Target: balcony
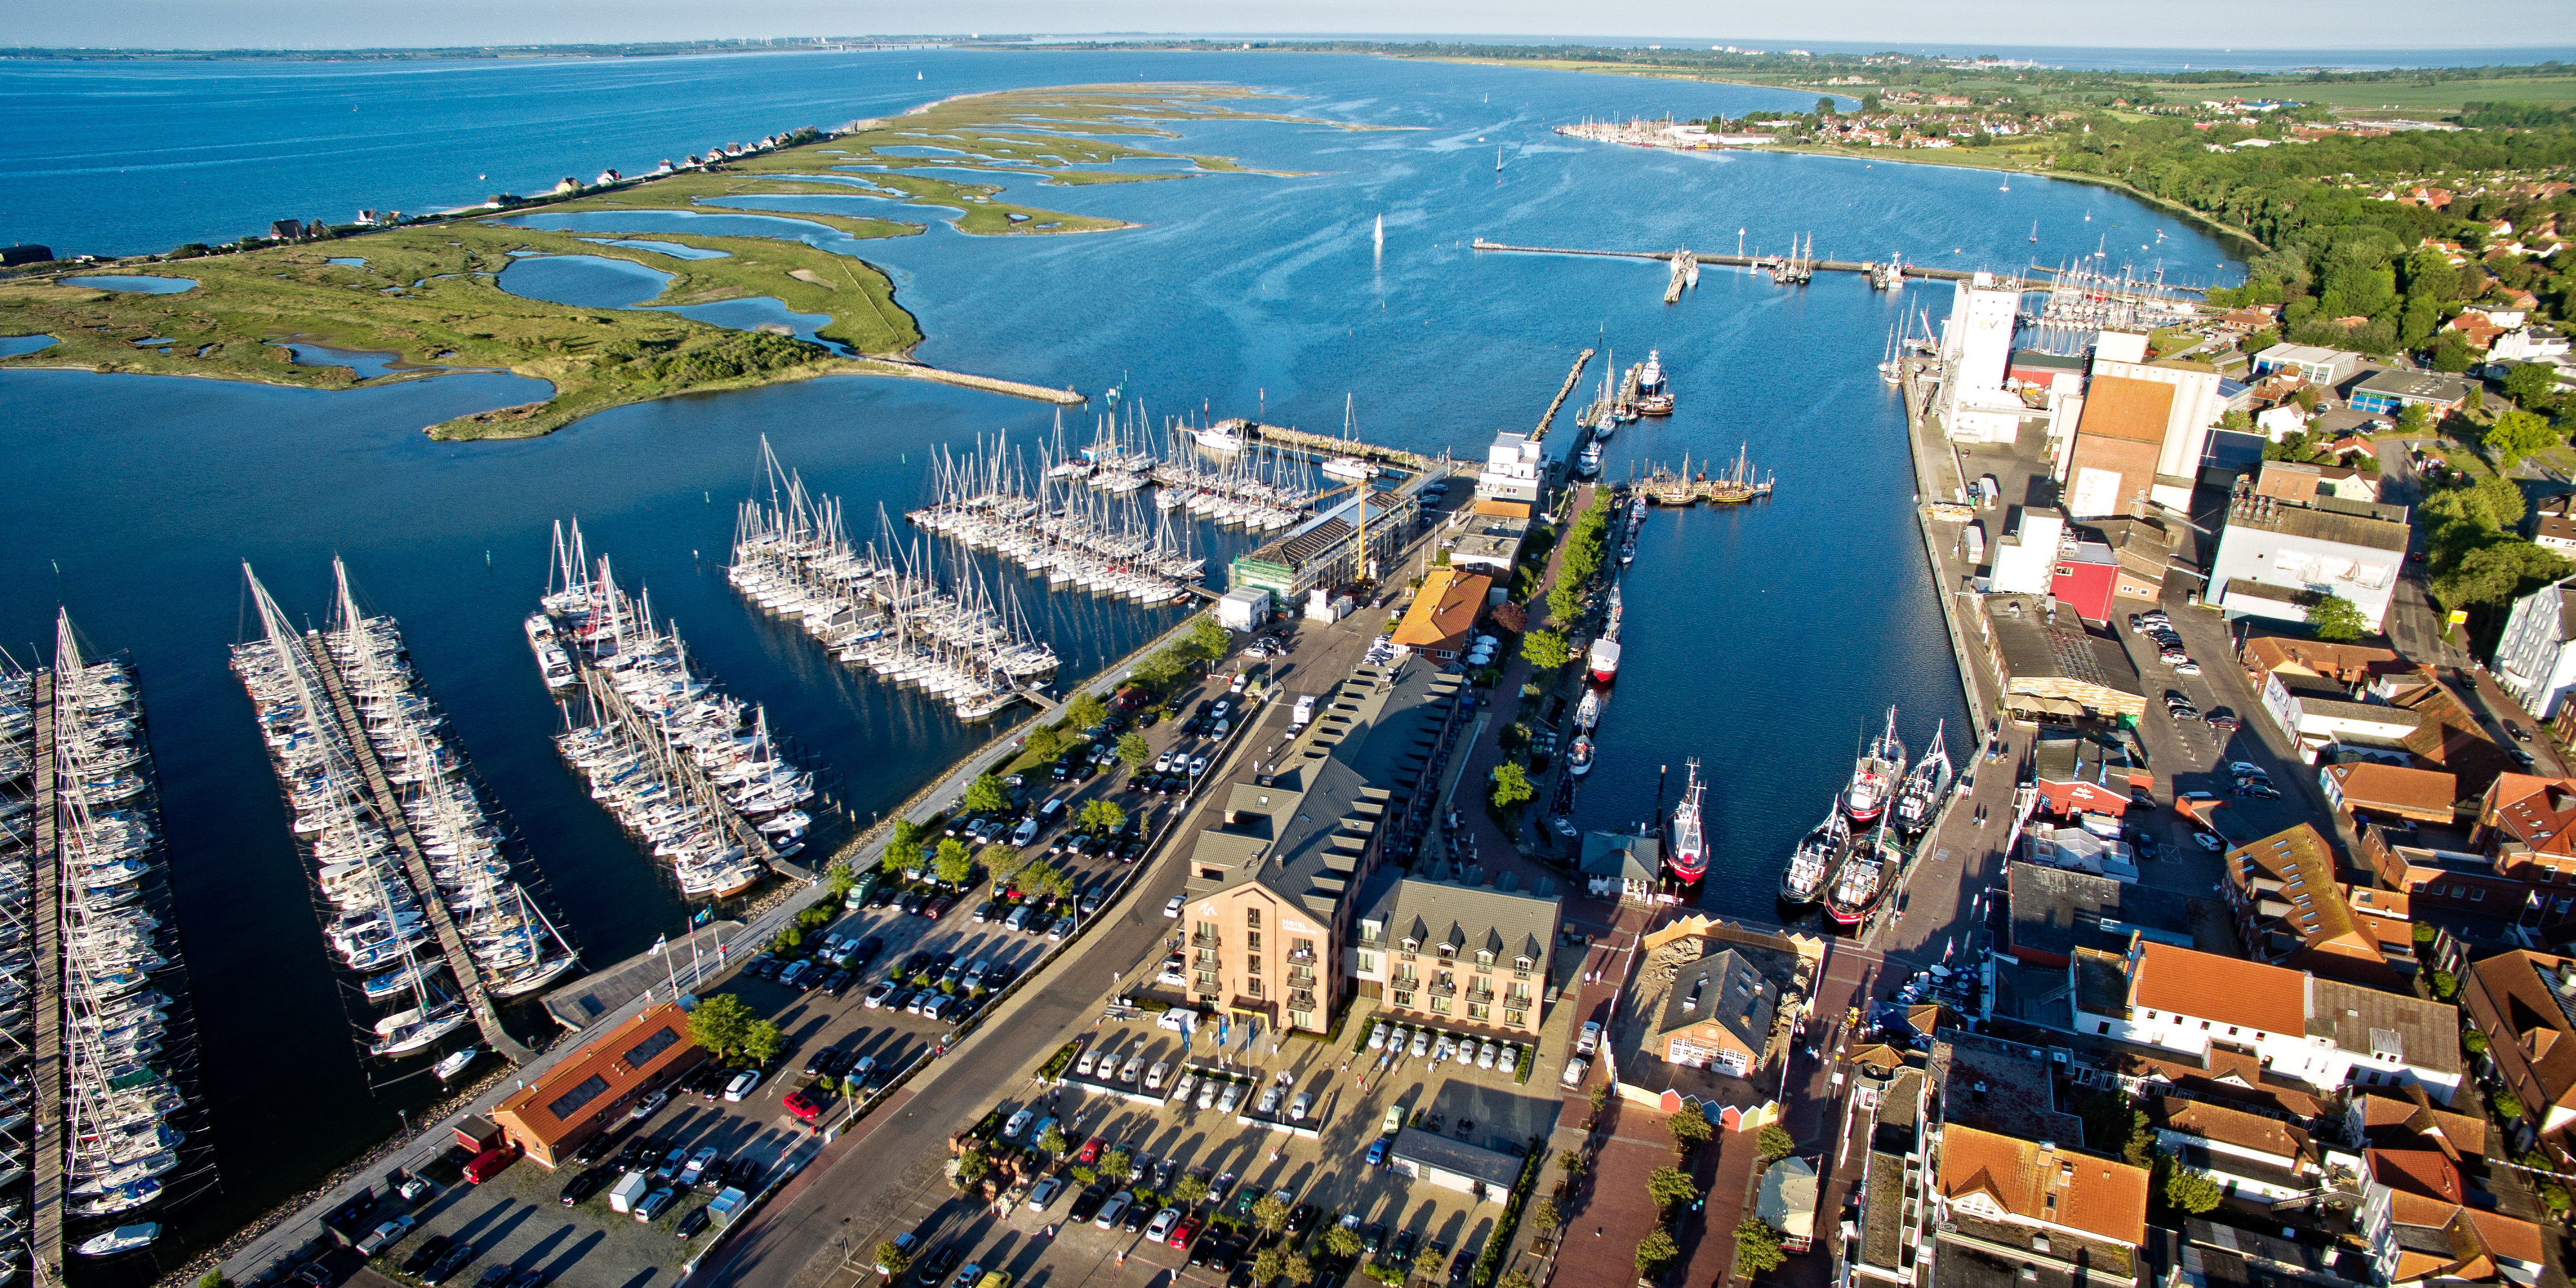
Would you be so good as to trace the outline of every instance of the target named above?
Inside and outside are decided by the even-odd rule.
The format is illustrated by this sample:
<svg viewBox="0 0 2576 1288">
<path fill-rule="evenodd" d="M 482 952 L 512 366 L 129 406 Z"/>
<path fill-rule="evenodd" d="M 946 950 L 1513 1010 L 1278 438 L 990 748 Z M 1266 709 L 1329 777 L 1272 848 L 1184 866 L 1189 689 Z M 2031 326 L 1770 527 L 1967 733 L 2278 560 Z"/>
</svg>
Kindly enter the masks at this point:
<svg viewBox="0 0 2576 1288">
<path fill-rule="evenodd" d="M 1287 999 L 1291 1006 L 1311 1010 L 1317 1003 L 1316 994 L 1312 989 L 1302 988 L 1291 988 Z"/>
<path fill-rule="evenodd" d="M 1304 967 L 1297 967 L 1292 969 L 1288 977 L 1289 983 L 1293 986 L 1312 987 L 1315 982 L 1316 976 L 1312 970 Z"/>
<path fill-rule="evenodd" d="M 1453 982 L 1444 981 L 1434 983 L 1429 986 L 1429 991 L 1437 995 L 1446 996 L 1455 996 L 1457 989 Z"/>
<path fill-rule="evenodd" d="M 1315 953 L 1310 949 L 1298 949 L 1288 952 L 1287 957 L 1292 961 L 1301 961 L 1310 962 L 1315 959 Z"/>
<path fill-rule="evenodd" d="M 1495 992 L 1490 988 L 1479 985 L 1470 987 L 1468 994 L 1470 1001 L 1480 1003 L 1491 1003 L 1495 998 Z"/>
<path fill-rule="evenodd" d="M 1191 935 L 1191 943 L 1195 946 L 1205 948 L 1216 948 L 1222 943 L 1221 936 L 1211 933 L 1198 932 Z"/>
</svg>

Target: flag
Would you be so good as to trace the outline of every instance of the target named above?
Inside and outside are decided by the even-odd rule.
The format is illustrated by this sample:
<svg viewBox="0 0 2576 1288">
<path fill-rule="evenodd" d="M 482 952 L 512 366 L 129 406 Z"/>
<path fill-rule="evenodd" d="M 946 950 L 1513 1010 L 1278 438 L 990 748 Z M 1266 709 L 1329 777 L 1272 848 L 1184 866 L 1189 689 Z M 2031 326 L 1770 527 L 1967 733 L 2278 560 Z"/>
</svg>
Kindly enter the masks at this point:
<svg viewBox="0 0 2576 1288">
<path fill-rule="evenodd" d="M 648 955 L 653 956 L 659 956 L 664 952 L 667 945 L 667 934 L 657 938 Z"/>
</svg>

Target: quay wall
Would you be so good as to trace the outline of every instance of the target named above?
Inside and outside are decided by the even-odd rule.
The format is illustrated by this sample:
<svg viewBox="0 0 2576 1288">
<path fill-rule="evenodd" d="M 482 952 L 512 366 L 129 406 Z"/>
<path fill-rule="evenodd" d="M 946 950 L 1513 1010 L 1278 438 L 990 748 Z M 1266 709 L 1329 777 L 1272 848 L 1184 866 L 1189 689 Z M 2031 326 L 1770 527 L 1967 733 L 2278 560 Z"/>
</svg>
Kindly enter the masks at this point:
<svg viewBox="0 0 2576 1288">
<path fill-rule="evenodd" d="M 1978 732 L 1978 747 L 1971 755 L 1969 772 L 1974 773 L 1975 757 L 1983 755 L 1983 745 L 1992 732 L 1994 701 L 1981 694 L 1981 673 L 1967 646 L 1959 617 L 1958 586 L 1941 553 L 1937 527 L 1929 509 L 1938 489 L 1938 470 L 1929 462 L 1930 436 L 1940 433 L 1940 423 L 1931 411 L 1920 383 L 1926 373 L 1919 359 L 1905 358 L 1901 387 L 1905 402 L 1907 451 L 1917 483 L 1913 507 L 1947 634 L 1953 647 L 1955 667 L 1971 719 Z"/>
</svg>

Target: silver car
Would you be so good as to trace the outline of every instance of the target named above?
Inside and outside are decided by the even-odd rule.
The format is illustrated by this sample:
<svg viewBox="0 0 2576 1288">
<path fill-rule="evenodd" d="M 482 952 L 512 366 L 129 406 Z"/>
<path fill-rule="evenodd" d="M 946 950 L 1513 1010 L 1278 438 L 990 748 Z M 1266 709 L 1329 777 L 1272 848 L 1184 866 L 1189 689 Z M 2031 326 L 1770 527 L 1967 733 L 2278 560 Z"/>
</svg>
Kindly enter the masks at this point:
<svg viewBox="0 0 2576 1288">
<path fill-rule="evenodd" d="M 1369 1050 L 1376 1051 L 1384 1049 L 1390 1033 L 1390 1026 L 1385 1022 L 1381 1021 L 1375 1025 L 1367 1044 Z"/>
<path fill-rule="evenodd" d="M 1489 1040 L 1482 1043 L 1477 1053 L 1476 1064 L 1480 1069 L 1490 1069 L 1495 1067 L 1498 1053 L 1498 1044 Z"/>
<path fill-rule="evenodd" d="M 1413 1057 L 1418 1059 L 1426 1056 L 1431 1048 L 1431 1035 L 1428 1029 L 1417 1029 L 1414 1033 L 1409 1053 Z"/>
<path fill-rule="evenodd" d="M 1226 1085 L 1213 1075 L 1202 1081 L 1195 1103 L 1198 1109 L 1205 1110 L 1213 1106 L 1222 1088 Z"/>
<path fill-rule="evenodd" d="M 1228 1082 L 1224 1087 L 1217 1109 L 1223 1113 L 1234 1113 L 1241 1103 L 1242 1093 L 1242 1084 Z"/>
</svg>

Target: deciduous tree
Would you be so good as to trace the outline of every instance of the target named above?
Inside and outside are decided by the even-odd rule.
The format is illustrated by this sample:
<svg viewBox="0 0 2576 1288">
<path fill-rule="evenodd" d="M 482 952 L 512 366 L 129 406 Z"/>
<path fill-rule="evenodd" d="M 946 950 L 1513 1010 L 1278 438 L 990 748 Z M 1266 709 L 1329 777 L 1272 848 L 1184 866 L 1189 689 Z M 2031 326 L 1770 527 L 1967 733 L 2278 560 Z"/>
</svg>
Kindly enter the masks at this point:
<svg viewBox="0 0 2576 1288">
<path fill-rule="evenodd" d="M 2164 1187 L 2165 1197 L 2174 1207 L 2195 1215 L 2207 1213 L 2217 1207 L 2223 1198 L 2222 1188 L 2207 1174 L 2174 1164 L 2169 1170 Z"/>
<path fill-rule="evenodd" d="M 934 854 L 933 869 L 940 880 L 951 885 L 963 885 L 972 874 L 974 865 L 972 853 L 964 842 L 956 838 L 946 838 L 939 843 Z"/>
<path fill-rule="evenodd" d="M 1570 649 L 1564 636 L 1556 631 L 1534 630 L 1524 636 L 1521 650 L 1523 657 L 1534 666 L 1544 670 L 1552 670 L 1562 666 L 1570 659 Z"/>
<path fill-rule="evenodd" d="M 1123 735 L 1117 743 L 1117 752 L 1120 759 L 1132 769 L 1152 763 L 1155 755 L 1148 740 L 1140 733 L 1130 732 Z"/>
<path fill-rule="evenodd" d="M 1650 1173 L 1646 1183 L 1647 1192 L 1657 1203 L 1660 1208 L 1667 1210 L 1690 1203 L 1699 1197 L 1700 1192 L 1689 1176 L 1676 1168 L 1668 1166 L 1655 1169 Z"/>
<path fill-rule="evenodd" d="M 1778 1232 L 1758 1218 L 1747 1217 L 1741 1222 L 1735 1232 L 1737 1254 L 1735 1264 L 1738 1272 L 1757 1274 L 1778 1268 L 1786 1260 Z"/>
<path fill-rule="evenodd" d="M 1679 1259 L 1679 1248 L 1669 1232 L 1659 1226 L 1640 1241 L 1634 1253 L 1634 1263 L 1641 1277 L 1649 1279 L 1659 1279 Z"/>
<path fill-rule="evenodd" d="M 1009 790 L 997 775 L 987 772 L 979 776 L 970 783 L 963 795 L 961 806 L 968 813 L 995 813 L 1009 807 Z"/>
<path fill-rule="evenodd" d="M 1096 693 L 1087 690 L 1074 695 L 1065 705 L 1065 713 L 1070 727 L 1077 731 L 1090 729 L 1102 722 L 1108 715 L 1106 705 Z"/>
<path fill-rule="evenodd" d="M 1104 832 L 1116 830 L 1126 822 L 1126 811 L 1116 803 L 1107 800 L 1095 799 L 1085 804 L 1079 815 L 1079 825 L 1087 831 Z"/>
<path fill-rule="evenodd" d="M 2543 416 L 2530 411 L 2514 410 L 2502 414 L 2483 436 L 2483 445 L 2497 457 L 2500 467 L 2509 469 L 2531 456 L 2559 444 L 2563 440 Z"/>
<path fill-rule="evenodd" d="M 1712 1138 L 1714 1129 L 1704 1114 L 1692 1107 L 1685 1106 L 1683 1110 L 1671 1116 L 1667 1121 L 1667 1128 L 1678 1149 L 1686 1152 Z"/>
<path fill-rule="evenodd" d="M 1265 1232 L 1274 1234 L 1284 1228 L 1290 1215 L 1289 1207 L 1274 1196 L 1265 1196 L 1255 1204 L 1251 1215 L 1256 1226 Z"/>
<path fill-rule="evenodd" d="M 2306 621 L 2320 640 L 2347 641 L 2359 639 L 2369 631 L 2369 624 L 2355 604 L 2339 595 L 2326 594 L 2306 608 Z"/>
<path fill-rule="evenodd" d="M 1786 1156 L 1795 1150 L 1795 1141 L 1791 1134 L 1776 1123 L 1765 1126 L 1758 1136 L 1757 1140 L 1761 1157 L 1766 1161 Z"/>
<path fill-rule="evenodd" d="M 1535 793 L 1524 769 L 1517 764 L 1507 762 L 1496 767 L 1492 776 L 1492 802 L 1497 809 L 1508 811 L 1534 798 Z"/>
</svg>

